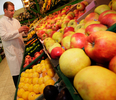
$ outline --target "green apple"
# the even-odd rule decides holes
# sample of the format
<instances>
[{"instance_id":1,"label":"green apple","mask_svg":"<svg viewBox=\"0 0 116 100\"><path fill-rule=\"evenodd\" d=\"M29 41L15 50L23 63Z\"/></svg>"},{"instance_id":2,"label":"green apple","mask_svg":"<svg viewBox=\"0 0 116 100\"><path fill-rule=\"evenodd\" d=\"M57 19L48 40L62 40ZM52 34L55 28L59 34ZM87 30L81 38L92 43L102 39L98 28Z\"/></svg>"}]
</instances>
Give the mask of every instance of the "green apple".
<instances>
[{"instance_id":1,"label":"green apple","mask_svg":"<svg viewBox=\"0 0 116 100\"><path fill-rule=\"evenodd\" d=\"M103 12L107 10L111 10L109 6L105 4L103 4L98 6L97 6L94 11L95 12L99 14L99 15Z\"/></svg>"}]
</instances>

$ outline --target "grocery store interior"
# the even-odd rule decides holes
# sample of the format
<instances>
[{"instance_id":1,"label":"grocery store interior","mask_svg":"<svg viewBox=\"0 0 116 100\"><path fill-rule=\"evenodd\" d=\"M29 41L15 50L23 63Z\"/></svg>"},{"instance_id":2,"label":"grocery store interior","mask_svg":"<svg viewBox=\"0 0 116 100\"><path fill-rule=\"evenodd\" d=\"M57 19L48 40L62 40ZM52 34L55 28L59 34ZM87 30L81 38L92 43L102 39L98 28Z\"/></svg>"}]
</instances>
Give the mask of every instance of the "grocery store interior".
<instances>
[{"instance_id":1,"label":"grocery store interior","mask_svg":"<svg viewBox=\"0 0 116 100\"><path fill-rule=\"evenodd\" d=\"M22 26L26 26L28 33L22 35L25 46L22 63L21 64L20 72L17 86L15 87L7 61L4 50L1 38L1 31L0 36L0 100L65 100L62 98L66 98L66 100L116 100L116 90L113 89L116 88L116 48L112 48L116 46L116 35L113 33L116 33L116 0L10 0L15 6L15 12L13 17L19 21ZM0 0L0 18L4 17L3 5L6 0ZM103 94L106 92L103 92L107 90L107 94ZM89 91L90 95L86 95ZM101 93L103 95L97 95ZM107 80L110 79L110 81Z\"/></svg>"}]
</instances>

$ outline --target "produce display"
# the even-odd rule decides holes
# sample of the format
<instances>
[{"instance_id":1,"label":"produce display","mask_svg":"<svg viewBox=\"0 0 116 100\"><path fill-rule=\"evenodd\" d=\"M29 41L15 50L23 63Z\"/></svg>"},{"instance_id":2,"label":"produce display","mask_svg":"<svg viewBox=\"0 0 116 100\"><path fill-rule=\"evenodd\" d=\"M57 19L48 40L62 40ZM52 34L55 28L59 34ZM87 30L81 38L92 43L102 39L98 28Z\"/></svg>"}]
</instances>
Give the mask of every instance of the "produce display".
<instances>
[{"instance_id":1,"label":"produce display","mask_svg":"<svg viewBox=\"0 0 116 100\"><path fill-rule=\"evenodd\" d=\"M38 21L34 27L34 31L37 36L36 36L41 42L43 47L36 52L32 53L35 56L25 55L25 62L28 62L40 55L40 51L47 54L48 58L44 60L39 60L39 62L29 68L25 69L21 74L20 82L18 86L18 90L17 94L18 98L23 98L24 100L34 100L36 97L36 100L41 100L37 97L43 96L47 100L63 100L64 96L68 100L116 100L116 56L116 30L114 30L116 26L116 13L115 6L116 0L112 0L107 4L101 4L90 10L92 11L90 13L87 9L89 3L85 1L82 1L74 5L67 6L60 10L53 13ZM59 90L55 84L56 81L53 80L55 73L57 73L59 77L63 81L66 86L63 90ZM32 82L30 87L28 82L28 89L23 83L23 87L21 83L22 82L26 84L22 77L27 78L31 77ZM52 79L49 83L43 82L41 78L43 78L46 76L50 76ZM27 76L30 72L34 73L35 72L39 74L37 74L38 80L34 79L31 75ZM57 61L59 65L55 66L49 65L53 61ZM35 45L32 39L31 42L27 44L31 46ZM20 94L20 91L23 92L25 91L27 93ZM40 89L42 81L44 85ZM27 90L30 88L32 90L32 86L34 91ZM84 14L88 11L88 13L85 17ZM82 17L83 19L79 21L77 20ZM30 49L29 52L32 50ZM25 47L28 48L28 46ZM39 48L41 47L36 47ZM23 75L24 72L24 77ZM30 98L35 98L31 99Z\"/></svg>"}]
</instances>

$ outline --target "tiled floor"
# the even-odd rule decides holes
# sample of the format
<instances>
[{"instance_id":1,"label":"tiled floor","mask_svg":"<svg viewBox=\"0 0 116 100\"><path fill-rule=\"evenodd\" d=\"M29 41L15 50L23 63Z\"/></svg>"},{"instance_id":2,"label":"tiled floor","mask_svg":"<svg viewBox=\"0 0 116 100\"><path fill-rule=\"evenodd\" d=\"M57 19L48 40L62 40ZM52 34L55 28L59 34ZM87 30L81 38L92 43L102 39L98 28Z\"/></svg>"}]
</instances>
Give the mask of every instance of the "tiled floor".
<instances>
[{"instance_id":1,"label":"tiled floor","mask_svg":"<svg viewBox=\"0 0 116 100\"><path fill-rule=\"evenodd\" d=\"M10 71L5 57L0 64L0 100L14 100L15 90L16 90L13 82L12 77L10 73Z\"/></svg>"}]
</instances>

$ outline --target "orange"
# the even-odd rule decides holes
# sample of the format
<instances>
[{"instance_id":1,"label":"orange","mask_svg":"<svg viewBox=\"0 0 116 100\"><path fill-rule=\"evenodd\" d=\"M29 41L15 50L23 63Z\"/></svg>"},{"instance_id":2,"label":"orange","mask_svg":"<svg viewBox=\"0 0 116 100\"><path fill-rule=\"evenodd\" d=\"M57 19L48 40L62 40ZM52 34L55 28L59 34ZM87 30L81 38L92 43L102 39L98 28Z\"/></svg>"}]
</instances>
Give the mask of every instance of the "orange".
<instances>
[{"instance_id":1,"label":"orange","mask_svg":"<svg viewBox=\"0 0 116 100\"><path fill-rule=\"evenodd\" d=\"M18 86L19 90L21 87L22 89L25 83L21 82L20 82Z\"/></svg>"},{"instance_id":2,"label":"orange","mask_svg":"<svg viewBox=\"0 0 116 100\"><path fill-rule=\"evenodd\" d=\"M22 88L20 89L18 89L17 94L18 97L21 98L22 98L22 94L26 91Z\"/></svg>"},{"instance_id":3,"label":"orange","mask_svg":"<svg viewBox=\"0 0 116 100\"><path fill-rule=\"evenodd\" d=\"M46 66L44 65L41 67L43 73L46 69Z\"/></svg>"},{"instance_id":4,"label":"orange","mask_svg":"<svg viewBox=\"0 0 116 100\"><path fill-rule=\"evenodd\" d=\"M28 82L27 84L26 82L23 87L24 90L27 91L29 86Z\"/></svg>"},{"instance_id":5,"label":"orange","mask_svg":"<svg viewBox=\"0 0 116 100\"><path fill-rule=\"evenodd\" d=\"M36 72L36 68L34 68L33 67L32 72Z\"/></svg>"},{"instance_id":6,"label":"orange","mask_svg":"<svg viewBox=\"0 0 116 100\"><path fill-rule=\"evenodd\" d=\"M33 92L38 93L39 93L39 89L40 85L39 84L35 84L33 87Z\"/></svg>"},{"instance_id":7,"label":"orange","mask_svg":"<svg viewBox=\"0 0 116 100\"><path fill-rule=\"evenodd\" d=\"M25 72L24 77L28 78L29 74L30 73L26 73Z\"/></svg>"},{"instance_id":8,"label":"orange","mask_svg":"<svg viewBox=\"0 0 116 100\"><path fill-rule=\"evenodd\" d=\"M42 94L36 94L35 99L36 99Z\"/></svg>"},{"instance_id":9,"label":"orange","mask_svg":"<svg viewBox=\"0 0 116 100\"><path fill-rule=\"evenodd\" d=\"M50 85L54 85L55 83L56 82L52 79L48 79L45 83L45 86Z\"/></svg>"},{"instance_id":10,"label":"orange","mask_svg":"<svg viewBox=\"0 0 116 100\"><path fill-rule=\"evenodd\" d=\"M34 77L33 80L33 84L38 84L39 77L38 79L38 77Z\"/></svg>"},{"instance_id":11,"label":"orange","mask_svg":"<svg viewBox=\"0 0 116 100\"><path fill-rule=\"evenodd\" d=\"M41 60L40 64L45 64L45 60Z\"/></svg>"},{"instance_id":12,"label":"orange","mask_svg":"<svg viewBox=\"0 0 116 100\"><path fill-rule=\"evenodd\" d=\"M28 96L28 100L35 100L36 93L32 92L30 92Z\"/></svg>"},{"instance_id":13,"label":"orange","mask_svg":"<svg viewBox=\"0 0 116 100\"><path fill-rule=\"evenodd\" d=\"M28 100L28 96L30 92L29 91L25 91L22 95L22 97L24 100Z\"/></svg>"},{"instance_id":14,"label":"orange","mask_svg":"<svg viewBox=\"0 0 116 100\"><path fill-rule=\"evenodd\" d=\"M52 68L53 67L48 64L46 64L46 70L47 70Z\"/></svg>"},{"instance_id":15,"label":"orange","mask_svg":"<svg viewBox=\"0 0 116 100\"><path fill-rule=\"evenodd\" d=\"M33 73L33 79L35 77L39 77L39 74L36 72Z\"/></svg>"},{"instance_id":16,"label":"orange","mask_svg":"<svg viewBox=\"0 0 116 100\"><path fill-rule=\"evenodd\" d=\"M24 77L25 76L25 72L22 72L21 75L21 77Z\"/></svg>"},{"instance_id":17,"label":"orange","mask_svg":"<svg viewBox=\"0 0 116 100\"><path fill-rule=\"evenodd\" d=\"M40 91L41 94L43 94L43 91L45 87L45 84L41 84L40 87L39 91Z\"/></svg>"},{"instance_id":18,"label":"orange","mask_svg":"<svg viewBox=\"0 0 116 100\"><path fill-rule=\"evenodd\" d=\"M28 73L29 73L30 69L26 69L25 72Z\"/></svg>"},{"instance_id":19,"label":"orange","mask_svg":"<svg viewBox=\"0 0 116 100\"><path fill-rule=\"evenodd\" d=\"M29 68L28 73L32 73L32 69L30 69Z\"/></svg>"},{"instance_id":20,"label":"orange","mask_svg":"<svg viewBox=\"0 0 116 100\"><path fill-rule=\"evenodd\" d=\"M16 100L25 100L23 98L19 98Z\"/></svg>"},{"instance_id":21,"label":"orange","mask_svg":"<svg viewBox=\"0 0 116 100\"><path fill-rule=\"evenodd\" d=\"M25 82L25 77L20 77L20 82Z\"/></svg>"},{"instance_id":22,"label":"orange","mask_svg":"<svg viewBox=\"0 0 116 100\"><path fill-rule=\"evenodd\" d=\"M33 92L33 84L29 84L28 90L29 92Z\"/></svg>"},{"instance_id":23,"label":"orange","mask_svg":"<svg viewBox=\"0 0 116 100\"><path fill-rule=\"evenodd\" d=\"M30 78L34 77L33 76L33 73L29 73L28 76Z\"/></svg>"},{"instance_id":24,"label":"orange","mask_svg":"<svg viewBox=\"0 0 116 100\"><path fill-rule=\"evenodd\" d=\"M42 72L42 70L40 66L39 65L36 69L36 70L40 75Z\"/></svg>"},{"instance_id":25,"label":"orange","mask_svg":"<svg viewBox=\"0 0 116 100\"><path fill-rule=\"evenodd\" d=\"M33 79L31 78L30 77L28 83L31 84L33 83Z\"/></svg>"},{"instance_id":26,"label":"orange","mask_svg":"<svg viewBox=\"0 0 116 100\"><path fill-rule=\"evenodd\" d=\"M55 73L54 69L49 69L47 72L47 73L50 77L54 77Z\"/></svg>"},{"instance_id":27,"label":"orange","mask_svg":"<svg viewBox=\"0 0 116 100\"><path fill-rule=\"evenodd\" d=\"M38 83L41 85L43 82L44 84L44 80L43 77L41 77L38 79Z\"/></svg>"},{"instance_id":28,"label":"orange","mask_svg":"<svg viewBox=\"0 0 116 100\"><path fill-rule=\"evenodd\" d=\"M37 63L37 67L41 67L41 66L40 62L38 65Z\"/></svg>"},{"instance_id":29,"label":"orange","mask_svg":"<svg viewBox=\"0 0 116 100\"><path fill-rule=\"evenodd\" d=\"M25 78L24 83L29 83L29 78Z\"/></svg>"},{"instance_id":30,"label":"orange","mask_svg":"<svg viewBox=\"0 0 116 100\"><path fill-rule=\"evenodd\" d=\"M51 77L47 75L43 77L44 83L49 79L51 79Z\"/></svg>"},{"instance_id":31,"label":"orange","mask_svg":"<svg viewBox=\"0 0 116 100\"><path fill-rule=\"evenodd\" d=\"M36 69L37 67L37 65L34 65L32 69Z\"/></svg>"},{"instance_id":32,"label":"orange","mask_svg":"<svg viewBox=\"0 0 116 100\"><path fill-rule=\"evenodd\" d=\"M44 72L43 70L42 77L43 77L47 75L48 75L47 72L47 70L45 70Z\"/></svg>"}]
</instances>

